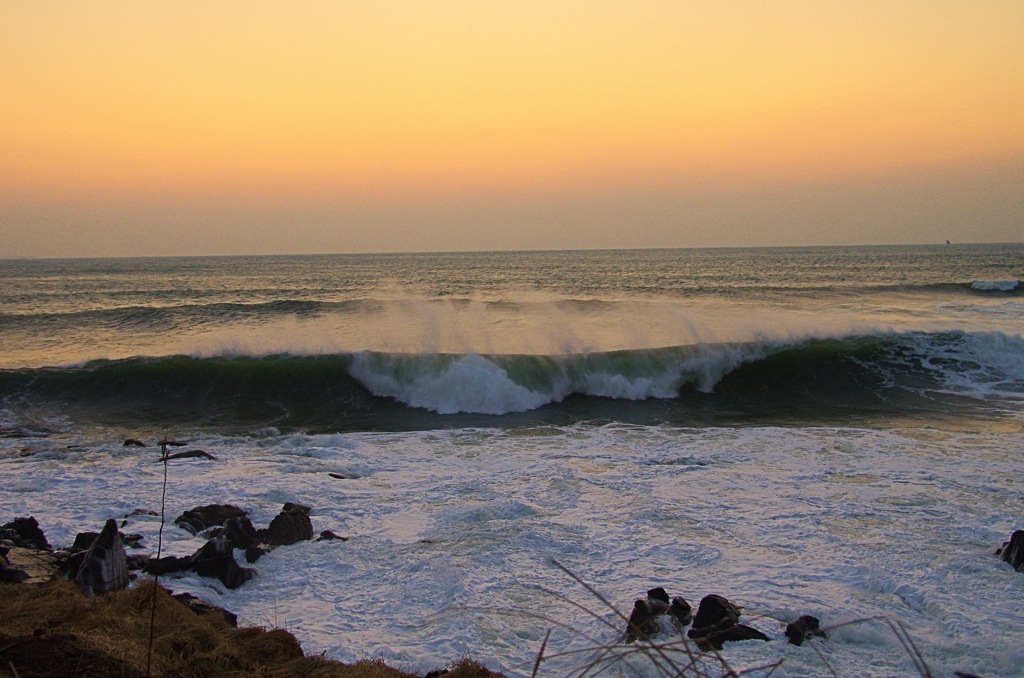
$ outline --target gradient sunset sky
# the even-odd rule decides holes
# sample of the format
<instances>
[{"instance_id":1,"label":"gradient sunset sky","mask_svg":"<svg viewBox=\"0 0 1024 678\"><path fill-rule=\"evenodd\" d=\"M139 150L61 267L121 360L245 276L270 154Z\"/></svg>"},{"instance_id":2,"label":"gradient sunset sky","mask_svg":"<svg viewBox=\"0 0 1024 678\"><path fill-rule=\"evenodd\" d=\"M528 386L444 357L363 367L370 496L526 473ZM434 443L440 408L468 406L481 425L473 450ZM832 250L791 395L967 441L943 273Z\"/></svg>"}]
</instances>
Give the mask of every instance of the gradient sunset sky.
<instances>
[{"instance_id":1,"label":"gradient sunset sky","mask_svg":"<svg viewBox=\"0 0 1024 678\"><path fill-rule=\"evenodd\" d=\"M146 2L0 1L0 257L34 257L918 243L1024 241L1024 2L1017 0L765 1L432 1Z\"/></svg>"}]
</instances>

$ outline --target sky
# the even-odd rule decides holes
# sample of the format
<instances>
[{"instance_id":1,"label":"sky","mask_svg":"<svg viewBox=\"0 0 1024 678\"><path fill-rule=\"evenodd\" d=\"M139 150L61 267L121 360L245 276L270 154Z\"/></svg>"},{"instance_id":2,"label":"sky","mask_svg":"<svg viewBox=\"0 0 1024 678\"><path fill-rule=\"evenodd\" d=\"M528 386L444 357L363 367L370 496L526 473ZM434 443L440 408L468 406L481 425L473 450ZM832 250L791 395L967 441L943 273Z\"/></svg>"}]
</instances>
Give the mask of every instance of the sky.
<instances>
[{"instance_id":1,"label":"sky","mask_svg":"<svg viewBox=\"0 0 1024 678\"><path fill-rule=\"evenodd\" d=\"M1024 5L1020 0L698 1L280 0L199 2L0 0L0 257L43 257L745 246L1023 241L1024 231Z\"/></svg>"}]
</instances>

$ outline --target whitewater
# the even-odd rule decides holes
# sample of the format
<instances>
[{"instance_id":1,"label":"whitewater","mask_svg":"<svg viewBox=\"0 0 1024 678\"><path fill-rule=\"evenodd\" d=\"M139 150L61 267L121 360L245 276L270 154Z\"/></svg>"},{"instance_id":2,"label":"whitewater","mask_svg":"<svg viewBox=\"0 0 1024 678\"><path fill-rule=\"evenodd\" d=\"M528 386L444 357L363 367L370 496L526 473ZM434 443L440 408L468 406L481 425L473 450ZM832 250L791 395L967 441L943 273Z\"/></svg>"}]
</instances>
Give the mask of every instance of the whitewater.
<instances>
[{"instance_id":1,"label":"whitewater","mask_svg":"<svg viewBox=\"0 0 1024 678\"><path fill-rule=\"evenodd\" d=\"M254 564L259 576L235 591L193 574L162 581L237 613L242 624L287 628L309 652L345 661L375 657L420 674L466 655L511 676L528 675L550 628L540 675L568 675L617 642L625 625L598 595L625 613L655 585L694 604L715 592L743 607L743 620L774 639L727 644L721 656L731 667L758 675L920 676L902 630L935 675L1024 676L1024 577L992 554L1015 529L1024 529L1024 491L1019 482L1024 446L1024 245L830 248L0 262L0 503L6 520L33 514L55 546L140 509L159 512L164 471L155 442L168 435L217 458L169 463L163 555L190 555L205 542L168 523L187 508L231 502L265 526L287 501L310 506L313 526L349 538L280 547ZM785 642L784 626L804 613L819 617L829 636L798 648ZM160 518L130 515L123 531L144 534L143 553L156 553ZM614 669L628 675L660 675L643 655L631 655ZM124 447L126 438L142 438L149 448Z\"/></svg>"}]
</instances>

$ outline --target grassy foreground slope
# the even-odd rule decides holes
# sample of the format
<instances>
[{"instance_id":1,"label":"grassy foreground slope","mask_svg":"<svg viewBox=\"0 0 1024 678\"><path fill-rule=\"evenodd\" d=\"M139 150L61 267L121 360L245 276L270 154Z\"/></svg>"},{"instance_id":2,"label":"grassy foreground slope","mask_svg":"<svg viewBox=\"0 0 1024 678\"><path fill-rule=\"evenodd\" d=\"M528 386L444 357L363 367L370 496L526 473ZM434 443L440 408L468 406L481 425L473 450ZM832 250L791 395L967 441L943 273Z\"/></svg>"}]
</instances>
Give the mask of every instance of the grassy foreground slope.
<instances>
[{"instance_id":1,"label":"grassy foreground slope","mask_svg":"<svg viewBox=\"0 0 1024 678\"><path fill-rule=\"evenodd\" d=\"M217 614L199 615L170 596L163 587L157 587L152 649L149 653L154 592L154 584L146 582L133 589L88 597L70 582L60 580L44 586L0 584L0 676L27 678L34 676L75 676L132 678L150 676L190 678L231 676L270 677L414 678L416 674L394 669L377 660L366 660L348 665L318 657L305 657L297 640L284 629L232 628ZM464 659L448 667L447 678L489 678L499 676L471 660Z\"/></svg>"}]
</instances>

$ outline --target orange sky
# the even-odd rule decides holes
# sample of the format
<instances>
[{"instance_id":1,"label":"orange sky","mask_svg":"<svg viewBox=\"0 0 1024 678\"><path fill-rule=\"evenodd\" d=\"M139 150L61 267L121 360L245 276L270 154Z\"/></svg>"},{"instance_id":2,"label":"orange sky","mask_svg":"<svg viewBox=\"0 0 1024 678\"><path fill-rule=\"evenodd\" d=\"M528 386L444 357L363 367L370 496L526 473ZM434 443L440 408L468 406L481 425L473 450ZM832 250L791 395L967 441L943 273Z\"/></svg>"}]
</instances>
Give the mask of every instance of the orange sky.
<instances>
[{"instance_id":1,"label":"orange sky","mask_svg":"<svg viewBox=\"0 0 1024 678\"><path fill-rule=\"evenodd\" d=\"M813 216L800 201L830 189L845 197L874 182L891 193L893 181L904 182L911 203L969 187L958 206L992 204L989 212L963 214L971 240L1024 240L1024 4L1018 1L940 2L545 2L103 2L77 3L34 0L0 7L0 256L128 254L437 249L798 244L879 241L870 227L858 238L840 219L858 204L847 200ZM762 224L729 222L732 203L746 209L760 200L773 219ZM907 242L935 237L919 222L879 232ZM188 218L206 224L190 241L168 231ZM291 242L268 238L275 219L294 228ZM787 232L786 208L806 218ZM505 230L518 224L524 239L510 240ZM733 234L719 241L697 226Z\"/></svg>"}]
</instances>

